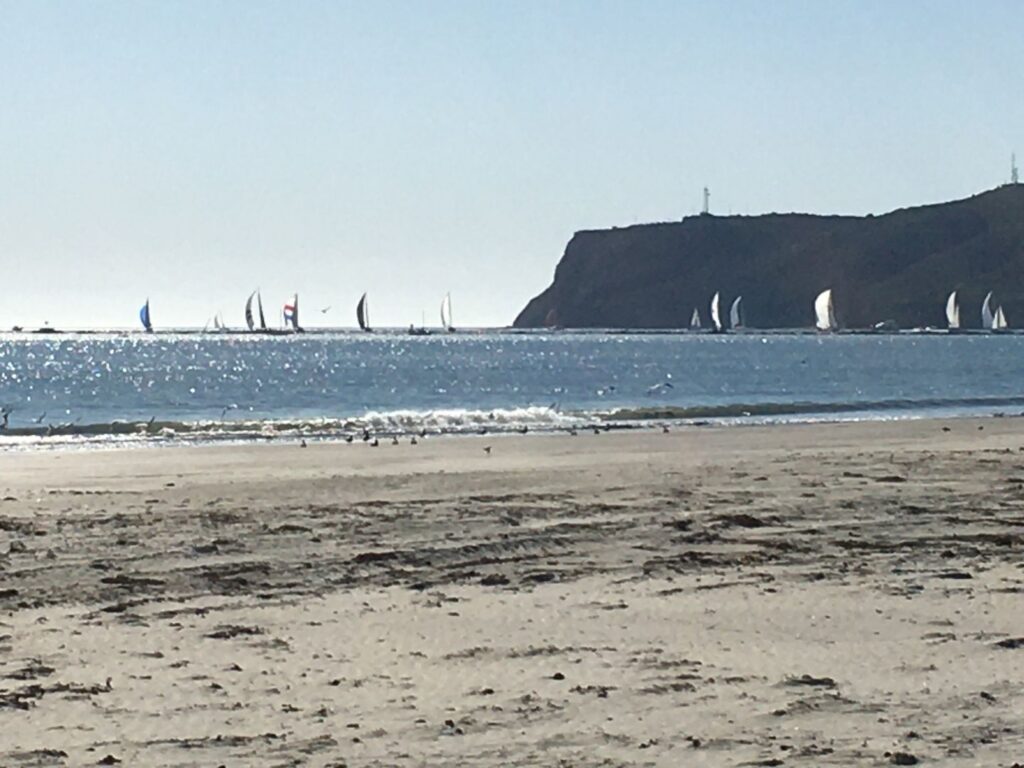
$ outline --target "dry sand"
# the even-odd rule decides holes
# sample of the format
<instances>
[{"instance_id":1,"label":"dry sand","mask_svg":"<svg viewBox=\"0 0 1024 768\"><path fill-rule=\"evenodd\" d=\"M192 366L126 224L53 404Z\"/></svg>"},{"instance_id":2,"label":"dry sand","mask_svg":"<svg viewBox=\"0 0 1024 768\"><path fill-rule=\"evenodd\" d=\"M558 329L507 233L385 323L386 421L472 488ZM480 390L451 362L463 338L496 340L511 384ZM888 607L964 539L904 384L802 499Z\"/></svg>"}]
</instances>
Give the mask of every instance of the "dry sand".
<instances>
[{"instance_id":1,"label":"dry sand","mask_svg":"<svg viewBox=\"0 0 1024 768\"><path fill-rule=\"evenodd\" d=\"M1024 419L693 429L662 433L436 439L416 445L265 445L2 454L0 462L0 765L285 766L887 765L1010 766L1024 757Z\"/></svg>"}]
</instances>

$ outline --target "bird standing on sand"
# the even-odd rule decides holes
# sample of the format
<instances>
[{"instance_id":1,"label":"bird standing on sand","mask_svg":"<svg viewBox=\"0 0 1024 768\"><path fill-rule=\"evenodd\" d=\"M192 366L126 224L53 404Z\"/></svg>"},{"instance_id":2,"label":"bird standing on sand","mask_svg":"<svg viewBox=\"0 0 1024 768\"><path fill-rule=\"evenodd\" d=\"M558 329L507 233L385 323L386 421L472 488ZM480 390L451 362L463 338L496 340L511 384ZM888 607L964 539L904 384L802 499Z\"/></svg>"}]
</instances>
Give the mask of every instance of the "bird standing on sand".
<instances>
[{"instance_id":1,"label":"bird standing on sand","mask_svg":"<svg viewBox=\"0 0 1024 768\"><path fill-rule=\"evenodd\" d=\"M488 445L483 448L484 452L489 456L491 453L492 448Z\"/></svg>"},{"instance_id":2,"label":"bird standing on sand","mask_svg":"<svg viewBox=\"0 0 1024 768\"><path fill-rule=\"evenodd\" d=\"M413 445L417 445L418 443L417 439L415 435L413 435L410 440L410 444Z\"/></svg>"},{"instance_id":3,"label":"bird standing on sand","mask_svg":"<svg viewBox=\"0 0 1024 768\"><path fill-rule=\"evenodd\" d=\"M398 437L396 435L392 436L392 445L399 445L399 441Z\"/></svg>"},{"instance_id":4,"label":"bird standing on sand","mask_svg":"<svg viewBox=\"0 0 1024 768\"><path fill-rule=\"evenodd\" d=\"M374 438L370 443L371 448L372 447L377 447L379 446L379 442L377 438Z\"/></svg>"}]
</instances>

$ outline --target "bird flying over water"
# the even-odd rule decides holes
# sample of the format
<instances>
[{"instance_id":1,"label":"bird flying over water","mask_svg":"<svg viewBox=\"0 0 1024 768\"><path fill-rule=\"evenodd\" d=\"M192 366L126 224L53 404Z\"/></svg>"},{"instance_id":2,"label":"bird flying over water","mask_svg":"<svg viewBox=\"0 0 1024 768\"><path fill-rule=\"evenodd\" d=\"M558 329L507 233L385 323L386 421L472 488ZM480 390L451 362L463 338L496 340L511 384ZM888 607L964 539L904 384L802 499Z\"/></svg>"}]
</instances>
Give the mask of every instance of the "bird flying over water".
<instances>
[{"instance_id":1,"label":"bird flying over water","mask_svg":"<svg viewBox=\"0 0 1024 768\"><path fill-rule=\"evenodd\" d=\"M649 395L653 395L658 394L665 390L669 389L673 389L672 382L666 381L654 385L648 388L647 393Z\"/></svg>"}]
</instances>

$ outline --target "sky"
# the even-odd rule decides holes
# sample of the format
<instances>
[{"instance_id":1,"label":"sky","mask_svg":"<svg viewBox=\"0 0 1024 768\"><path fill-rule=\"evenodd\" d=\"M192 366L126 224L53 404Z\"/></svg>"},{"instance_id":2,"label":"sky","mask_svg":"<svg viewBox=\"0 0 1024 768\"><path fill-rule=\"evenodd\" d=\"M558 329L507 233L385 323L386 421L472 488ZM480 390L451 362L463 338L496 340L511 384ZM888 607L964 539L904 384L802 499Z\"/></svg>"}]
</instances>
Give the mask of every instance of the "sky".
<instances>
[{"instance_id":1,"label":"sky","mask_svg":"<svg viewBox=\"0 0 1024 768\"><path fill-rule=\"evenodd\" d=\"M621 2L557 0L350 2L0 0L0 326L132 327L147 296L156 326L201 326L218 310L229 325L242 325L245 297L258 286L271 313L298 291L305 325L354 325L354 304L367 291L375 325L437 324L441 298L450 291L456 326L502 326L550 282L567 241L579 230L679 219L698 212L706 184L714 213L810 212L860 214L965 197L1009 180L1011 151L1024 156L1024 3L1011 1L825 0Z\"/></svg>"}]
</instances>

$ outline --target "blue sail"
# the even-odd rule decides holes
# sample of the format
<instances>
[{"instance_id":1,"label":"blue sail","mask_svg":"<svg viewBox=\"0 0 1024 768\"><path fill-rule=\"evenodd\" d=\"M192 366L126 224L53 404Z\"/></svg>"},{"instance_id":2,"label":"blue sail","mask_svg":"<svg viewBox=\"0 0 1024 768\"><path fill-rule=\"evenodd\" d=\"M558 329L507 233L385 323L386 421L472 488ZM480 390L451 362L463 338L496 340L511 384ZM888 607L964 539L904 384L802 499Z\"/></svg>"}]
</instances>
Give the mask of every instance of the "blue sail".
<instances>
[{"instance_id":1,"label":"blue sail","mask_svg":"<svg viewBox=\"0 0 1024 768\"><path fill-rule=\"evenodd\" d=\"M142 325L147 332L153 331L150 316L149 300L148 302L148 298L146 302L140 310L139 315Z\"/></svg>"}]
</instances>

